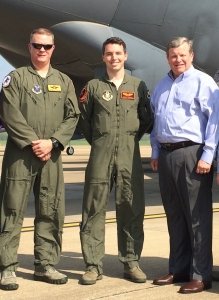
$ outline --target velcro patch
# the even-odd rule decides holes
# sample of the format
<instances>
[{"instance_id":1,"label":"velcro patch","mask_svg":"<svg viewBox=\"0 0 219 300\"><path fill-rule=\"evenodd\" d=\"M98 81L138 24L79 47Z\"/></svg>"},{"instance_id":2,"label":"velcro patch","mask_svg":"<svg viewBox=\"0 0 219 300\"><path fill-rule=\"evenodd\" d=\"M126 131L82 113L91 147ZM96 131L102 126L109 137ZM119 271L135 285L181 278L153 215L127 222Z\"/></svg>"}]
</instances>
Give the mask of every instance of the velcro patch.
<instances>
[{"instance_id":1,"label":"velcro patch","mask_svg":"<svg viewBox=\"0 0 219 300\"><path fill-rule=\"evenodd\" d=\"M126 100L134 100L135 98L135 93L133 92L127 91L123 91L122 93L121 91L120 97L121 99Z\"/></svg>"},{"instance_id":2,"label":"velcro patch","mask_svg":"<svg viewBox=\"0 0 219 300\"><path fill-rule=\"evenodd\" d=\"M8 87L11 81L11 76L8 75L4 78L2 86L5 88Z\"/></svg>"},{"instance_id":3,"label":"velcro patch","mask_svg":"<svg viewBox=\"0 0 219 300\"><path fill-rule=\"evenodd\" d=\"M107 101L109 101L113 99L113 95L110 90L105 90L103 93L102 98Z\"/></svg>"},{"instance_id":4,"label":"velcro patch","mask_svg":"<svg viewBox=\"0 0 219 300\"><path fill-rule=\"evenodd\" d=\"M86 103L87 101L88 96L88 92L86 87L84 87L81 92L79 97L79 101L82 103Z\"/></svg>"},{"instance_id":5,"label":"velcro patch","mask_svg":"<svg viewBox=\"0 0 219 300\"><path fill-rule=\"evenodd\" d=\"M48 85L48 91L59 92L61 91L61 86L59 85Z\"/></svg>"}]
</instances>

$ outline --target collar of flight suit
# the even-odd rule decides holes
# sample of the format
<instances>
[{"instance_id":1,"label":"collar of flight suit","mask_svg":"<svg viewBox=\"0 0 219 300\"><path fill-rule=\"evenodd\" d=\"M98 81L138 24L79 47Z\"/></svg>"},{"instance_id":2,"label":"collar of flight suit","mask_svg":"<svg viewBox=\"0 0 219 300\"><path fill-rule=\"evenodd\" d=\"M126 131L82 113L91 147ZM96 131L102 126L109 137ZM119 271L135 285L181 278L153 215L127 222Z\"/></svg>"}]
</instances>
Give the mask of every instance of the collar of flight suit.
<instances>
[{"instance_id":1,"label":"collar of flight suit","mask_svg":"<svg viewBox=\"0 0 219 300\"><path fill-rule=\"evenodd\" d=\"M130 75L125 72L124 77L122 83L123 84L127 83L131 77ZM112 82L109 80L109 77L107 73L105 73L105 75L103 77L104 80L108 82Z\"/></svg>"},{"instance_id":2,"label":"collar of flight suit","mask_svg":"<svg viewBox=\"0 0 219 300\"><path fill-rule=\"evenodd\" d=\"M31 65L27 67L28 71L33 74L36 75L38 75L39 77L39 75L33 65L31 63ZM53 74L53 69L51 65L50 64L48 72L46 77L48 77Z\"/></svg>"}]
</instances>

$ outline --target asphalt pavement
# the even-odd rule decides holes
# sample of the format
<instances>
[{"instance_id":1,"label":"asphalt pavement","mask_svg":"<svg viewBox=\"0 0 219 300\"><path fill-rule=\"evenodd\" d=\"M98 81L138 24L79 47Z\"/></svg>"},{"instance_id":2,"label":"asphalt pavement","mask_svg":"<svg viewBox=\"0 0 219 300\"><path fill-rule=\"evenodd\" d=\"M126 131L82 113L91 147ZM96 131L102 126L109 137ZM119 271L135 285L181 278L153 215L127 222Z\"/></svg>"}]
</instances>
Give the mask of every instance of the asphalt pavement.
<instances>
[{"instance_id":1,"label":"asphalt pavement","mask_svg":"<svg viewBox=\"0 0 219 300\"><path fill-rule=\"evenodd\" d=\"M144 246L140 263L140 266L147 275L147 282L139 284L128 281L123 278L123 267L118 258L114 200L112 192L107 211L106 225L106 235L105 256L103 261L104 267L104 275L102 280L98 281L95 285L85 286L79 284L79 280L84 271L84 264L81 249L79 235L79 226L81 219L81 210L84 180L84 173L90 149L87 145L84 146L74 146L75 152L73 156L69 156L63 152L63 165L65 181L66 201L66 213L64 230L63 235L63 249L60 262L56 268L67 275L69 279L67 284L63 285L53 285L33 280L33 234L34 202L31 195L22 231L18 257L20 264L17 273L19 288L17 291L6 291L0 290L0 300L30 300L34 299L45 300L51 299L80 300L120 300L147 299L145 300L164 299L193 299L205 300L212 299L219 299L219 282L213 282L213 289L192 295L183 295L178 293L181 284L160 287L152 284L153 279L168 272L168 266L169 244L165 214L161 202L158 186L158 178L157 173L152 172L149 165L150 147L146 146L141 146L142 161L144 169L145 189L145 218L144 225L145 237ZM214 227L213 238L214 268L219 271L219 190L214 182L213 195L213 206L214 210L213 229ZM3 154L4 148L0 148L0 163Z\"/></svg>"}]
</instances>

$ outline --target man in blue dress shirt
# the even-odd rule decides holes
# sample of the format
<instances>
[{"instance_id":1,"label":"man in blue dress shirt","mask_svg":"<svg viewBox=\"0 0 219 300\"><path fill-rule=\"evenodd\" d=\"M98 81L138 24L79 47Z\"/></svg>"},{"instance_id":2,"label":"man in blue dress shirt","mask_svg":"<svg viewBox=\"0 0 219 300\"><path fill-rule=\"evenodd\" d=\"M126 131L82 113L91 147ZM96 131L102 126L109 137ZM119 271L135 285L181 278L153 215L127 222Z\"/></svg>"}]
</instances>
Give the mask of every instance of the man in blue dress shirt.
<instances>
[{"instance_id":1,"label":"man in blue dress shirt","mask_svg":"<svg viewBox=\"0 0 219 300\"><path fill-rule=\"evenodd\" d=\"M171 70L156 86L152 96L151 102L155 118L154 128L151 134L152 155L151 160L151 166L154 171L159 170L159 183L162 200L167 217L167 221L170 240L169 273L153 281L155 285L163 285L181 282L186 282L178 291L185 294L199 292L211 288L212 262L212 192L213 170L212 163L218 141L219 101L219 91L217 85L210 76L194 68L192 64L194 56L192 41L184 37L177 37L167 45L167 57Z\"/></svg>"}]
</instances>

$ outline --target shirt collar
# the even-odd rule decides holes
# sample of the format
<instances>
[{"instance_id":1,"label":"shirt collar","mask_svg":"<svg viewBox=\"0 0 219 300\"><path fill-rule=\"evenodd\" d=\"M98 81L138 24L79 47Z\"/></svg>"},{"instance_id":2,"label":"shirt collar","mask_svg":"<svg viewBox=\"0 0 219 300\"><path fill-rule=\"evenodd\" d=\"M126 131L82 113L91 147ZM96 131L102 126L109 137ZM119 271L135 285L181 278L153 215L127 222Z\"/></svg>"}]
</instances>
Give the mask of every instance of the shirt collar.
<instances>
[{"instance_id":1,"label":"shirt collar","mask_svg":"<svg viewBox=\"0 0 219 300\"><path fill-rule=\"evenodd\" d=\"M181 74L176 78L173 76L173 73L171 69L168 73L168 75L173 81L177 79L179 80L179 81L184 79L185 78L189 77L193 72L195 68L194 68L193 64L190 68L183 73Z\"/></svg>"}]
</instances>

